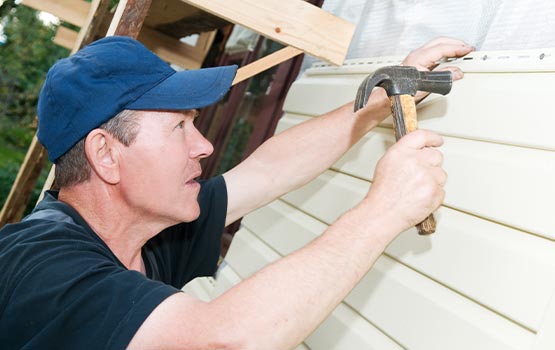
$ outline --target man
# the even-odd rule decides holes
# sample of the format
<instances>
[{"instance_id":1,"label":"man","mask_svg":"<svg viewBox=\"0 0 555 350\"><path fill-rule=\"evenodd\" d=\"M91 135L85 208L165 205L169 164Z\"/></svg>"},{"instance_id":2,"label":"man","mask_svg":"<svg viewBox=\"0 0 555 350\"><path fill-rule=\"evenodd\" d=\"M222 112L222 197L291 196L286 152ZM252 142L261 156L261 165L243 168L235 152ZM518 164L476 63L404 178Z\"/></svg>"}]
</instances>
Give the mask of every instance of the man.
<instances>
[{"instance_id":1,"label":"man","mask_svg":"<svg viewBox=\"0 0 555 350\"><path fill-rule=\"evenodd\" d=\"M326 232L305 247L267 267L208 304L179 291L188 280L215 273L222 228L251 211L304 184L332 165L346 150L389 114L388 100L382 90L373 94L367 106L354 114L352 103L298 126L268 140L245 161L223 175L200 184L195 180L201 173L200 160L212 154L212 146L195 128L196 109L215 103L226 94L236 71L234 66L177 73L138 42L124 37L110 37L96 42L52 67L39 97L39 137L55 166L60 192L49 192L31 215L18 224L5 226L0 232L0 286L0 344L11 349L287 349L301 342L343 299L397 234L421 221L443 201L446 175L441 168L442 154L435 148L442 144L441 136L421 130L404 137L386 153L377 166L371 190L361 203L338 219ZM457 40L440 38L411 53L403 63L427 70L441 58L466 55L472 48ZM455 80L462 77L460 70L452 69Z\"/></svg>"}]
</instances>

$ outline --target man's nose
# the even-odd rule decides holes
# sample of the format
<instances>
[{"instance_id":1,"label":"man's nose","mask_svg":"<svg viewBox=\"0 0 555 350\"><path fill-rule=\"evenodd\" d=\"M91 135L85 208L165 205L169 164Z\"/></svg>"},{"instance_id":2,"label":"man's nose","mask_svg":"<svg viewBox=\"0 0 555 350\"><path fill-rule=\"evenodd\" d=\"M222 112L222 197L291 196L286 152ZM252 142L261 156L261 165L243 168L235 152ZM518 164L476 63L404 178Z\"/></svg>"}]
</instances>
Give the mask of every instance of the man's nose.
<instances>
[{"instance_id":1,"label":"man's nose","mask_svg":"<svg viewBox=\"0 0 555 350\"><path fill-rule=\"evenodd\" d=\"M193 127L192 136L192 146L190 150L190 157L193 158L201 158L199 159L205 158L209 156L213 153L214 149L213 145L195 128L197 127Z\"/></svg>"}]
</instances>

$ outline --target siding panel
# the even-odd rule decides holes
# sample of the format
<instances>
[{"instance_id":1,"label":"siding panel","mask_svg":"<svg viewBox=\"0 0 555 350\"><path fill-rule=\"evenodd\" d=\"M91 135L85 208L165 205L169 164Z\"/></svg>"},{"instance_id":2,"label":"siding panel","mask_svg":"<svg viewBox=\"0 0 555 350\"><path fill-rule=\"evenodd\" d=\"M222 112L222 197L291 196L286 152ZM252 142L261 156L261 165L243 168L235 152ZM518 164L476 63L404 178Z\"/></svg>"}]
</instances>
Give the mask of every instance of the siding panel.
<instances>
[{"instance_id":1,"label":"siding panel","mask_svg":"<svg viewBox=\"0 0 555 350\"><path fill-rule=\"evenodd\" d=\"M530 349L533 341L533 334L444 287L439 285L406 267L382 255L369 273L345 300L350 305L405 347L416 350L469 350L489 350Z\"/></svg>"},{"instance_id":2,"label":"siding panel","mask_svg":"<svg viewBox=\"0 0 555 350\"><path fill-rule=\"evenodd\" d=\"M552 328L555 323L555 276L555 220L551 219L555 194L555 140L551 135L555 122L550 111L552 88L555 84L555 67L547 60L527 60L525 65L505 59L502 65L493 65L488 58L481 67L483 53L473 53L473 61L449 62L468 71L464 80L456 82L453 91L447 96L429 96L418 108L420 127L437 131L444 136L444 166L449 175L444 206L437 211L438 233L428 237L420 237L413 228L400 235L386 250L375 266L337 309L304 343L312 349L343 349L359 348L428 350L441 349L522 349L545 350L555 346ZM320 234L341 214L358 203L367 193L377 161L394 141L389 117L327 171L310 183L247 216L226 258L229 270L236 272L235 279L227 277L221 289L229 288L239 278L245 278L266 264L301 247ZM383 59L349 61L343 67L329 67L317 64L293 84L284 106L285 113L277 128L280 132L300 122L333 109L353 99L360 82L379 66L397 64L397 59ZM514 52L514 58L532 54ZM217 280L213 292L219 288Z\"/></svg>"},{"instance_id":3,"label":"siding panel","mask_svg":"<svg viewBox=\"0 0 555 350\"><path fill-rule=\"evenodd\" d=\"M555 221L551 217L555 193L555 187L551 184L555 176L555 152L448 137L444 137L445 142L441 149L445 157L444 168L450 176L446 185L446 194L445 205L491 220L555 240ZM379 127L367 135L342 157L332 168L343 173L371 181L375 167L379 159L394 142L393 130ZM286 115L280 123L279 132L307 119L299 116Z\"/></svg>"}]
</instances>

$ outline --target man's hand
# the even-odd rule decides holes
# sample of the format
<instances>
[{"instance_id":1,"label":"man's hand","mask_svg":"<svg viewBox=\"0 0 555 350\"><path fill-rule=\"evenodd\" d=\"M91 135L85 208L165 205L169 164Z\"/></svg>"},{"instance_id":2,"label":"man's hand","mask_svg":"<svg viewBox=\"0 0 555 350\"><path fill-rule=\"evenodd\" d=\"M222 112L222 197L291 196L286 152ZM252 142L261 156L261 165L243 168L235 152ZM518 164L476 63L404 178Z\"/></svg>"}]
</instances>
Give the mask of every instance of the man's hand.
<instances>
[{"instance_id":1,"label":"man's hand","mask_svg":"<svg viewBox=\"0 0 555 350\"><path fill-rule=\"evenodd\" d=\"M418 130L405 136L389 149L379 162L375 171L373 183L367 197L361 205L370 205L369 210L387 218L391 224L398 225L396 233L402 232L408 228L414 226L423 220L441 204L445 195L443 188L448 176L441 167L443 160L443 155L436 147L443 145L443 140L438 134L424 130Z\"/></svg>"},{"instance_id":2,"label":"man's hand","mask_svg":"<svg viewBox=\"0 0 555 350\"><path fill-rule=\"evenodd\" d=\"M414 50L402 61L401 65L408 66L413 66L422 71L431 71L444 59L464 56L475 49L461 40L444 37L439 37L428 42L422 46ZM378 115L381 117L380 122L390 114L389 105L389 101L383 89L379 88L373 91L366 106L359 111L375 120ZM458 67L445 67L440 70L449 70L452 74L453 80L458 80L463 78L463 73ZM426 97L430 93L419 91L414 98L417 103ZM380 114L376 113L376 106L382 106L383 112Z\"/></svg>"},{"instance_id":3,"label":"man's hand","mask_svg":"<svg viewBox=\"0 0 555 350\"><path fill-rule=\"evenodd\" d=\"M462 41L456 39L444 37L440 37L430 41L413 51L402 61L401 65L416 67L418 70L427 71L433 70L443 59L464 56L474 50L474 48ZM446 70L451 71L453 80L458 80L463 78L463 73L458 67L445 67L440 70ZM415 101L418 102L428 95L428 92L418 92L415 97Z\"/></svg>"},{"instance_id":4,"label":"man's hand","mask_svg":"<svg viewBox=\"0 0 555 350\"><path fill-rule=\"evenodd\" d=\"M373 92L366 106L353 113L354 103L350 102L320 117L311 119L269 139L241 164L224 174L228 192L228 207L227 224L264 205L284 194L305 184L324 171L340 158L353 144L357 142L369 131L391 114L390 103L383 89L379 88ZM438 38L411 52L403 62L404 65L412 65L421 70L433 69L442 58L463 56L473 49L460 40L445 38ZM456 68L449 68L454 74L454 79L462 79L462 72ZM419 93L416 98L423 98L425 94Z\"/></svg>"}]
</instances>

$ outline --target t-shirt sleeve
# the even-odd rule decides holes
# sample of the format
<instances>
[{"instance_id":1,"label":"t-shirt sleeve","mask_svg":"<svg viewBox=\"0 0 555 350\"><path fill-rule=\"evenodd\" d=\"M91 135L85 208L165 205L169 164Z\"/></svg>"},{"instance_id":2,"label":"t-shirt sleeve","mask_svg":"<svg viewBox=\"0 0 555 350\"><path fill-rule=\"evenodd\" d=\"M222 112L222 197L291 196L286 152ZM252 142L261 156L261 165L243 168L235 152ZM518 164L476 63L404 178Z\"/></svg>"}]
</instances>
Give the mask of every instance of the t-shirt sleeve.
<instances>
[{"instance_id":1,"label":"t-shirt sleeve","mask_svg":"<svg viewBox=\"0 0 555 350\"><path fill-rule=\"evenodd\" d=\"M146 256L146 260L149 264L150 270L156 269L156 277L161 281L180 289L188 282L196 277L213 275L216 271L220 252L220 243L225 224L227 209L227 190L223 176L218 176L207 181L201 182L201 189L198 199L200 207L200 215L198 219L190 223L184 223L173 226L163 231L147 243L143 252ZM152 277L151 272L148 277Z\"/></svg>"},{"instance_id":2,"label":"t-shirt sleeve","mask_svg":"<svg viewBox=\"0 0 555 350\"><path fill-rule=\"evenodd\" d=\"M24 340L26 348L44 348L45 344L52 349L125 349L137 330L154 309L165 299L180 290L159 282L151 280L136 271L128 270L118 264L104 248L84 242L52 239L52 240L33 243L32 254L23 254L28 260L19 264L20 270L11 287L12 294L5 306L4 314L18 316L10 321L10 331L18 335L11 340L18 341ZM21 344L13 344L15 349Z\"/></svg>"}]
</instances>

